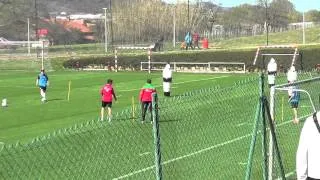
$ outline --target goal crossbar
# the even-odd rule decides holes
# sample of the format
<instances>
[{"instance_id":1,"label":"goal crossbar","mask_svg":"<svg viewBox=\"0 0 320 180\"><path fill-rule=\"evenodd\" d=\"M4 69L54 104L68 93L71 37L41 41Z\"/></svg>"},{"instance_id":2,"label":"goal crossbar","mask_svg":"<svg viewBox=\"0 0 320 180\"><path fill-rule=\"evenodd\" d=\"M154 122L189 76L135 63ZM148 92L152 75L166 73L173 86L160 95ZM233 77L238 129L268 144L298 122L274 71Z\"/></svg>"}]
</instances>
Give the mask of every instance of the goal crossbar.
<instances>
[{"instance_id":1,"label":"goal crossbar","mask_svg":"<svg viewBox=\"0 0 320 180\"><path fill-rule=\"evenodd\" d=\"M211 70L212 66L219 65L238 65L242 67L242 70L240 71L232 71L230 72L239 73L245 73L246 69L246 67L245 63L241 62L170 62L171 65L173 65L173 70L177 72L178 72L178 66L180 65L184 65L188 66L193 65L197 66L198 65L203 65L205 66L203 67L208 69L204 72L216 72ZM152 62L149 64L155 65L164 65L168 63L166 62ZM143 69L143 64L148 64L150 63L148 62L140 62L141 66L140 69L143 70L148 70L144 68ZM156 67L154 67L150 70L161 71L162 69L162 67L158 68Z\"/></svg>"},{"instance_id":2,"label":"goal crossbar","mask_svg":"<svg viewBox=\"0 0 320 180\"><path fill-rule=\"evenodd\" d=\"M149 63L148 69L149 75L151 72L151 52L154 47L154 45L149 45L151 46L119 46L114 49L114 56L115 70L117 73L118 69L118 50L147 50L148 52L148 65Z\"/></svg>"},{"instance_id":3,"label":"goal crossbar","mask_svg":"<svg viewBox=\"0 0 320 180\"><path fill-rule=\"evenodd\" d=\"M257 49L254 60L253 61L253 65L256 65L256 62L259 56L259 55L272 56L272 55L277 56L293 56L291 66L295 64L295 60L297 55L299 55L298 48L297 46L293 45L274 45L270 46L259 46ZM259 52L263 49L293 49L294 51L294 53L293 54L289 53L261 53Z\"/></svg>"}]
</instances>

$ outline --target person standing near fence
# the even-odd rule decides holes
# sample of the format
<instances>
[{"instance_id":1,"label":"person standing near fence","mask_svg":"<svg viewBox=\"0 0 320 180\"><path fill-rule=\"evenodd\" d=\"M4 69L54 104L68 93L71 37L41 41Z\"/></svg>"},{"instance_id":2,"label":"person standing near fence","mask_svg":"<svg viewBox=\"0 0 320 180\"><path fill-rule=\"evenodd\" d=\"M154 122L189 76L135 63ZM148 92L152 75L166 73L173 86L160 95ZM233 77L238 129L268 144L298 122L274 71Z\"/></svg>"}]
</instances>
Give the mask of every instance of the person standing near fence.
<instances>
[{"instance_id":1,"label":"person standing near fence","mask_svg":"<svg viewBox=\"0 0 320 180\"><path fill-rule=\"evenodd\" d=\"M188 47L192 48L192 38L190 32L187 32L186 36L185 36L186 50L188 50Z\"/></svg>"},{"instance_id":2,"label":"person standing near fence","mask_svg":"<svg viewBox=\"0 0 320 180\"><path fill-rule=\"evenodd\" d=\"M172 70L170 69L170 65L168 62L165 66L165 68L164 68L162 73L163 81L163 88L164 96L168 96L168 97L170 96L170 92L172 80Z\"/></svg>"},{"instance_id":3,"label":"person standing near fence","mask_svg":"<svg viewBox=\"0 0 320 180\"><path fill-rule=\"evenodd\" d=\"M149 109L151 116L151 123L153 122L152 118L152 94L157 92L156 91L155 87L150 83L152 83L151 79L147 79L147 82L140 91L140 95L139 97L141 105L142 115L141 123L143 123L145 122L145 118L147 110Z\"/></svg>"},{"instance_id":4,"label":"person standing near fence","mask_svg":"<svg viewBox=\"0 0 320 180\"><path fill-rule=\"evenodd\" d=\"M287 73L287 77L288 83L294 83L297 79L297 73L294 65L292 65L288 71Z\"/></svg>"},{"instance_id":5,"label":"person standing near fence","mask_svg":"<svg viewBox=\"0 0 320 180\"><path fill-rule=\"evenodd\" d=\"M274 58L271 58L267 66L268 77L268 81L269 87L271 87L275 85L275 80L277 72L277 64Z\"/></svg>"},{"instance_id":6,"label":"person standing near fence","mask_svg":"<svg viewBox=\"0 0 320 180\"><path fill-rule=\"evenodd\" d=\"M104 119L105 108L107 107L108 111L108 121L111 122L112 118L112 105L113 99L117 101L116 95L114 91L114 89L112 85L113 84L113 80L112 79L108 79L106 84L101 88L100 92L102 101L101 114L100 120L103 121Z\"/></svg>"},{"instance_id":7,"label":"person standing near fence","mask_svg":"<svg viewBox=\"0 0 320 180\"><path fill-rule=\"evenodd\" d=\"M290 88L289 86L291 93L291 97L290 95L289 101L291 105L291 109L292 107L294 117L293 118L293 123L297 124L299 123L298 114L298 107L300 99L300 92L296 90L299 89L295 86L291 86Z\"/></svg>"},{"instance_id":8,"label":"person standing near fence","mask_svg":"<svg viewBox=\"0 0 320 180\"><path fill-rule=\"evenodd\" d=\"M320 125L319 127L320 119L320 113L315 113L313 115L307 118L301 131L299 143L296 155L296 165L297 179L300 180L320 180Z\"/></svg>"},{"instance_id":9,"label":"person standing near fence","mask_svg":"<svg viewBox=\"0 0 320 180\"><path fill-rule=\"evenodd\" d=\"M198 33L196 32L194 32L192 37L193 39L193 47L196 48L196 46L199 50L200 49L199 46L199 41L200 37Z\"/></svg>"},{"instance_id":10,"label":"person standing near fence","mask_svg":"<svg viewBox=\"0 0 320 180\"><path fill-rule=\"evenodd\" d=\"M36 86L39 86L41 99L41 102L46 102L47 98L46 100L46 95L47 87L49 84L49 79L44 69L41 69L40 73L37 77L36 82Z\"/></svg>"}]
</instances>

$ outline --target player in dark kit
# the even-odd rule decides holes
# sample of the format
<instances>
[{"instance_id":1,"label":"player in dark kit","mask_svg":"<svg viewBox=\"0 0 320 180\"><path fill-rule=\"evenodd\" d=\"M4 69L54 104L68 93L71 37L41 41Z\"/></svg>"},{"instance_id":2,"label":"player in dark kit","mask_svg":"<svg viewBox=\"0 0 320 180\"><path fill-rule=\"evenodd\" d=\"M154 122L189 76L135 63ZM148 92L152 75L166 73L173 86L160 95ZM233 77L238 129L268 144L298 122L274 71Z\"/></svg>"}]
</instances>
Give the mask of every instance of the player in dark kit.
<instances>
[{"instance_id":1,"label":"player in dark kit","mask_svg":"<svg viewBox=\"0 0 320 180\"><path fill-rule=\"evenodd\" d=\"M151 84L151 79L148 79L147 82L140 91L140 98L142 113L142 118L141 122L144 123L145 119L146 112L148 108L149 108L151 115L151 123L153 122L152 119L152 94L157 92L156 91L155 87Z\"/></svg>"},{"instance_id":2,"label":"player in dark kit","mask_svg":"<svg viewBox=\"0 0 320 180\"><path fill-rule=\"evenodd\" d=\"M44 102L46 101L46 95L47 87L49 84L49 79L44 69L43 70L42 68L40 73L37 77L36 82L36 86L39 86L41 98L41 101Z\"/></svg>"}]
</instances>

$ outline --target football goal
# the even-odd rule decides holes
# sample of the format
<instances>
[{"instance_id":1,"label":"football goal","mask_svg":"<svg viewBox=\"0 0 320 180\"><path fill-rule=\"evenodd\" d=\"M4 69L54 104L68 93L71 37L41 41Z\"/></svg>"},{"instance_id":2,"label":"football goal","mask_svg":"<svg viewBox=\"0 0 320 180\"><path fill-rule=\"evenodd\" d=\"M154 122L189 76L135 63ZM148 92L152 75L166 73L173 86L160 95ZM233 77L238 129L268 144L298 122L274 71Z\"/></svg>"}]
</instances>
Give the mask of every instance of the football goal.
<instances>
[{"instance_id":1,"label":"football goal","mask_svg":"<svg viewBox=\"0 0 320 180\"><path fill-rule=\"evenodd\" d=\"M154 45L149 45L151 46L120 46L115 48L114 53L114 65L111 69L117 72L117 71L121 69L121 66L119 69L118 62L118 54L120 50L147 50L148 58L147 56L148 62L147 61L148 65L148 72L151 73L151 56L152 52L151 54L153 47L154 49Z\"/></svg>"},{"instance_id":2,"label":"football goal","mask_svg":"<svg viewBox=\"0 0 320 180\"><path fill-rule=\"evenodd\" d=\"M172 70L175 72L180 72L201 73L245 73L246 71L246 67L245 63L241 62L170 62ZM151 70L152 71L159 71L163 70L164 67L167 62L141 62L141 63L140 67L141 71Z\"/></svg>"},{"instance_id":3,"label":"football goal","mask_svg":"<svg viewBox=\"0 0 320 180\"><path fill-rule=\"evenodd\" d=\"M33 41L14 41L4 40L0 38L0 60L2 60L0 63L0 69L11 70L38 70L44 68L48 70L52 69L49 57L49 41L45 40Z\"/></svg>"},{"instance_id":4,"label":"football goal","mask_svg":"<svg viewBox=\"0 0 320 180\"><path fill-rule=\"evenodd\" d=\"M271 58L275 58L278 65L280 71L286 71L290 66L295 65L297 69L303 70L302 58L302 54L299 51L297 46L293 45L274 45L272 46L260 46L258 47L253 61L253 65L265 69L270 59Z\"/></svg>"},{"instance_id":5,"label":"football goal","mask_svg":"<svg viewBox=\"0 0 320 180\"><path fill-rule=\"evenodd\" d=\"M289 102L288 93L295 91L300 94L299 104L297 109L299 122L303 123L305 119L320 109L320 94L319 90L320 84L320 77L316 77L294 82L296 83L289 83L277 85L272 87L270 91L270 113L276 128L276 136L279 142L280 146L280 151L282 158L283 162L282 162L284 170L287 176L295 176L295 158L297 147L299 142L299 138L301 127L300 125L296 125L292 123L293 117L294 117L293 110ZM274 148L274 143L270 136L269 147L269 159L268 165L269 179L279 178L279 168L276 163L274 163Z\"/></svg>"}]
</instances>

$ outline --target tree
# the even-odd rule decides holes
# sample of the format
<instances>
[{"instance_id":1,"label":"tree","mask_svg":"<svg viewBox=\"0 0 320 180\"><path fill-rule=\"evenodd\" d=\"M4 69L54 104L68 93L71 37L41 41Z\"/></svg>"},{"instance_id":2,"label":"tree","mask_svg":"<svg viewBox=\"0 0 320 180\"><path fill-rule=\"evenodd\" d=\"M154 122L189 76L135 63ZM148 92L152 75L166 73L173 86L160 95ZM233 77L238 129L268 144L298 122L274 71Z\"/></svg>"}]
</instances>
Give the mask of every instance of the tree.
<instances>
[{"instance_id":1,"label":"tree","mask_svg":"<svg viewBox=\"0 0 320 180\"><path fill-rule=\"evenodd\" d=\"M320 11L315 10L312 10L308 11L305 15L306 22L307 21L316 22L320 22Z\"/></svg>"}]
</instances>

